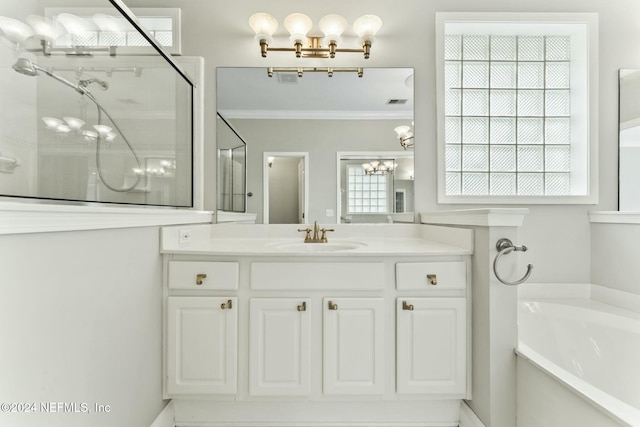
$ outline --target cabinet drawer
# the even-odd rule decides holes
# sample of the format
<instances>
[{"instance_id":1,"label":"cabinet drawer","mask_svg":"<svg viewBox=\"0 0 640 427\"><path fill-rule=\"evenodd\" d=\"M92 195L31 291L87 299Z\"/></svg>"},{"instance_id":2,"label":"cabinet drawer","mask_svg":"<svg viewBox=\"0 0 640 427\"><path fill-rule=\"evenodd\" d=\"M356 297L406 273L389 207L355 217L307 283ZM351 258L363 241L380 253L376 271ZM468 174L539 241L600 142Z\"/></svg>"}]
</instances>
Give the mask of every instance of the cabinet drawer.
<instances>
[{"instance_id":1,"label":"cabinet drawer","mask_svg":"<svg viewBox=\"0 0 640 427\"><path fill-rule=\"evenodd\" d=\"M384 263L369 262L338 263L278 262L253 262L251 266L251 288L255 290L367 290L384 289L385 268Z\"/></svg>"},{"instance_id":2,"label":"cabinet drawer","mask_svg":"<svg viewBox=\"0 0 640 427\"><path fill-rule=\"evenodd\" d=\"M396 263L396 285L398 290L427 290L450 289L464 289L466 286L466 267L465 262L435 262L413 263Z\"/></svg>"},{"instance_id":3,"label":"cabinet drawer","mask_svg":"<svg viewBox=\"0 0 640 427\"><path fill-rule=\"evenodd\" d=\"M187 289L210 290L238 290L238 275L239 267L237 262L195 262L173 261L169 263L168 285L170 289Z\"/></svg>"}]
</instances>

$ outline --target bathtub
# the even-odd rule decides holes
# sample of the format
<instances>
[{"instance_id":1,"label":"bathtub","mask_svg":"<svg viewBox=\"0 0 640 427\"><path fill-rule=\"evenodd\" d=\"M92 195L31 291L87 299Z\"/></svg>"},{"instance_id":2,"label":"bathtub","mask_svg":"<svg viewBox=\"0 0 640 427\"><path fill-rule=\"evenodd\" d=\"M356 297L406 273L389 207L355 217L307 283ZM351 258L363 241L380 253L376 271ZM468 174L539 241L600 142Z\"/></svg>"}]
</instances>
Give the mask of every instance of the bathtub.
<instances>
[{"instance_id":1,"label":"bathtub","mask_svg":"<svg viewBox=\"0 0 640 427\"><path fill-rule=\"evenodd\" d=\"M620 309L588 299L580 300L556 300L520 301L518 310L517 387L518 427L550 427L556 425L594 427L623 426L640 426L640 314Z\"/></svg>"}]
</instances>

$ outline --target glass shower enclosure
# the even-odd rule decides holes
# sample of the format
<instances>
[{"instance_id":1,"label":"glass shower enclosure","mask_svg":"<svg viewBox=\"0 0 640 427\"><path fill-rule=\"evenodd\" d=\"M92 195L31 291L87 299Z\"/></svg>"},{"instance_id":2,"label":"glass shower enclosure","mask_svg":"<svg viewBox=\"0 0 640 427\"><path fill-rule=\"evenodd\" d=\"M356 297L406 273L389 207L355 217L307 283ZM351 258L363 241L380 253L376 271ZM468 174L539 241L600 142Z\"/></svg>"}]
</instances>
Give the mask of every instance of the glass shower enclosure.
<instances>
[{"instance_id":1,"label":"glass shower enclosure","mask_svg":"<svg viewBox=\"0 0 640 427\"><path fill-rule=\"evenodd\" d=\"M1 199L83 204L92 203L178 207L193 207L193 106L194 86L189 77L140 23L119 0L104 0L98 8L93 0L90 7L78 8L47 7L47 1L26 0L22 2L3 2L0 6L0 192ZM158 31L156 36L171 42L171 31Z\"/></svg>"}]
</instances>

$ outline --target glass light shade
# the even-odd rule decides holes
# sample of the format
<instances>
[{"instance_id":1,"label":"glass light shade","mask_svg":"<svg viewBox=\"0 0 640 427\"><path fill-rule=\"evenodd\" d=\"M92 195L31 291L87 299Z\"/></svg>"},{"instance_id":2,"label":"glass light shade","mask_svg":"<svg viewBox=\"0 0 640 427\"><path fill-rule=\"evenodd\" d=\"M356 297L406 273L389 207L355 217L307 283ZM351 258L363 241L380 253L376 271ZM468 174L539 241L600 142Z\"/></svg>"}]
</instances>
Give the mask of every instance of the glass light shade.
<instances>
[{"instance_id":1,"label":"glass light shade","mask_svg":"<svg viewBox=\"0 0 640 427\"><path fill-rule=\"evenodd\" d=\"M340 15L336 14L331 14L323 17L319 22L319 27L322 32L325 36L325 41L338 41L343 33L346 29L348 25L347 20Z\"/></svg>"},{"instance_id":2,"label":"glass light shade","mask_svg":"<svg viewBox=\"0 0 640 427\"><path fill-rule=\"evenodd\" d=\"M286 17L283 23L285 27L290 34L290 41L305 41L307 34L313 26L312 20L307 16L303 14L299 13L292 13Z\"/></svg>"},{"instance_id":3,"label":"glass light shade","mask_svg":"<svg viewBox=\"0 0 640 427\"><path fill-rule=\"evenodd\" d=\"M114 132L108 132L105 137L105 141L110 142L114 141L117 136L118 135Z\"/></svg>"},{"instance_id":4,"label":"glass light shade","mask_svg":"<svg viewBox=\"0 0 640 427\"><path fill-rule=\"evenodd\" d=\"M394 129L397 134L399 138L406 138L411 136L412 134L410 131L410 126L399 126L395 128Z\"/></svg>"},{"instance_id":5,"label":"glass light shade","mask_svg":"<svg viewBox=\"0 0 640 427\"><path fill-rule=\"evenodd\" d=\"M46 124L47 128L56 130L59 126L63 124L63 121L57 118L51 117L42 117L43 122Z\"/></svg>"},{"instance_id":6,"label":"glass light shade","mask_svg":"<svg viewBox=\"0 0 640 427\"><path fill-rule=\"evenodd\" d=\"M73 117L63 117L63 119L71 129L78 131L79 130L83 127L85 123L83 120Z\"/></svg>"},{"instance_id":7,"label":"glass light shade","mask_svg":"<svg viewBox=\"0 0 640 427\"><path fill-rule=\"evenodd\" d=\"M62 13L57 16L57 21L60 22L67 32L74 35L82 35L88 32L93 31L97 31L98 27L91 22L85 19L75 15L68 13Z\"/></svg>"},{"instance_id":8,"label":"glass light shade","mask_svg":"<svg viewBox=\"0 0 640 427\"><path fill-rule=\"evenodd\" d=\"M60 124L56 129L57 132L63 133L67 133L71 132L71 128L68 125L64 124Z\"/></svg>"},{"instance_id":9,"label":"glass light shade","mask_svg":"<svg viewBox=\"0 0 640 427\"><path fill-rule=\"evenodd\" d=\"M378 16L374 15L363 15L356 20L353 25L353 29L356 34L362 39L367 40L371 40L376 34L380 29L382 25L382 20Z\"/></svg>"},{"instance_id":10,"label":"glass light shade","mask_svg":"<svg viewBox=\"0 0 640 427\"><path fill-rule=\"evenodd\" d=\"M52 20L38 15L29 15L26 19L27 23L32 27L35 32L36 37L52 42L54 41L64 33L64 31L61 27L56 25Z\"/></svg>"},{"instance_id":11,"label":"glass light shade","mask_svg":"<svg viewBox=\"0 0 640 427\"><path fill-rule=\"evenodd\" d=\"M4 16L0 16L0 28L5 38L15 43L23 43L27 39L35 34L33 29L28 25L18 20Z\"/></svg>"},{"instance_id":12,"label":"glass light shade","mask_svg":"<svg viewBox=\"0 0 640 427\"><path fill-rule=\"evenodd\" d=\"M93 127L101 136L105 137L108 133L112 131L112 128L104 125L93 125Z\"/></svg>"},{"instance_id":13,"label":"glass light shade","mask_svg":"<svg viewBox=\"0 0 640 427\"><path fill-rule=\"evenodd\" d=\"M254 13L249 19L249 25L255 33L257 35L265 35L270 37L277 31L278 27L278 23L276 19L271 15L267 13Z\"/></svg>"}]
</instances>

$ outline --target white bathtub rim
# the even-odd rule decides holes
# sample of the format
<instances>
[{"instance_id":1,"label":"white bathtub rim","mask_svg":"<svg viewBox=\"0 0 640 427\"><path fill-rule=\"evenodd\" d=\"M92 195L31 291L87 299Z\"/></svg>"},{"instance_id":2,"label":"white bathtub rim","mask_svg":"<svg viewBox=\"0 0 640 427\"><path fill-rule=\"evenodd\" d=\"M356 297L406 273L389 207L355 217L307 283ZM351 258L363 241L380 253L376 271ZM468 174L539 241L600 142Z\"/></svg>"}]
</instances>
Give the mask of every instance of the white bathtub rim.
<instances>
[{"instance_id":1,"label":"white bathtub rim","mask_svg":"<svg viewBox=\"0 0 640 427\"><path fill-rule=\"evenodd\" d=\"M514 351L518 356L530 363L538 369L545 373L572 392L577 394L594 407L602 411L625 426L630 427L640 427L640 410L633 407L600 390L556 365L522 342L518 342L518 348Z\"/></svg>"},{"instance_id":2,"label":"white bathtub rim","mask_svg":"<svg viewBox=\"0 0 640 427\"><path fill-rule=\"evenodd\" d=\"M519 300L519 310L523 310L522 306L526 306L530 303L539 303L542 307L541 312L544 316L546 314L556 317L567 318L577 320L585 320L591 323L597 323L614 328L636 333L640 330L640 313L591 299L547 299L537 300ZM585 312L589 312L589 317L585 319Z\"/></svg>"}]
</instances>

